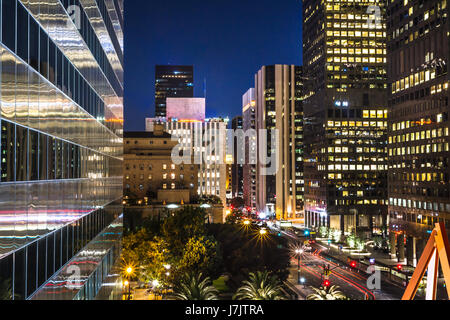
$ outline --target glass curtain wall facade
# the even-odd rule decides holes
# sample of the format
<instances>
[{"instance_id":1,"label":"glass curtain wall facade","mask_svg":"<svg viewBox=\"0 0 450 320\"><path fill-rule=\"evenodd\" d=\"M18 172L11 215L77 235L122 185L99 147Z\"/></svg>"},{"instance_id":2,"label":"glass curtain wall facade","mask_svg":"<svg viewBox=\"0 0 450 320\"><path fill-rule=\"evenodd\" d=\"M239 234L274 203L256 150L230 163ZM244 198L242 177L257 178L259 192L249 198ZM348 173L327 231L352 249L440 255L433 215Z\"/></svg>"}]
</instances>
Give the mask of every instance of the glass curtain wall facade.
<instances>
[{"instance_id":1,"label":"glass curtain wall facade","mask_svg":"<svg viewBox=\"0 0 450 320\"><path fill-rule=\"evenodd\" d=\"M123 1L103 0L22 0L0 0L0 98L1 167L0 198L0 280L8 284L1 287L11 299L29 299L55 274L98 234L121 214L122 183L123 81L123 34L121 30Z\"/></svg>"},{"instance_id":2,"label":"glass curtain wall facade","mask_svg":"<svg viewBox=\"0 0 450 320\"><path fill-rule=\"evenodd\" d=\"M303 104L304 108L305 174L305 210L306 226L313 227L327 226L345 232L355 231L380 233L386 231L387 205L387 94L386 59L386 2L379 0L303 0L303 7L303 69L305 77Z\"/></svg>"}]
</instances>

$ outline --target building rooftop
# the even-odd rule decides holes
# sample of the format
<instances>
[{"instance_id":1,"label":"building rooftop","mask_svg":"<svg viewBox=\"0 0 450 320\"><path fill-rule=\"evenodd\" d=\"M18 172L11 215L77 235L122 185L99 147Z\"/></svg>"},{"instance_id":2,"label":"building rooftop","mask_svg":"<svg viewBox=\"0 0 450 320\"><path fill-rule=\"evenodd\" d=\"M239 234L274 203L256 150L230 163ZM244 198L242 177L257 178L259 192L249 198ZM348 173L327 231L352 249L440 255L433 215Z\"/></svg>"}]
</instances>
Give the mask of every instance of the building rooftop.
<instances>
[{"instance_id":1,"label":"building rooftop","mask_svg":"<svg viewBox=\"0 0 450 320\"><path fill-rule=\"evenodd\" d=\"M124 132L124 137L125 139L130 138L169 138L169 140L172 136L172 135L166 132L159 133L142 131L137 132L139 131L132 132L134 131L130 131L128 132Z\"/></svg>"}]
</instances>

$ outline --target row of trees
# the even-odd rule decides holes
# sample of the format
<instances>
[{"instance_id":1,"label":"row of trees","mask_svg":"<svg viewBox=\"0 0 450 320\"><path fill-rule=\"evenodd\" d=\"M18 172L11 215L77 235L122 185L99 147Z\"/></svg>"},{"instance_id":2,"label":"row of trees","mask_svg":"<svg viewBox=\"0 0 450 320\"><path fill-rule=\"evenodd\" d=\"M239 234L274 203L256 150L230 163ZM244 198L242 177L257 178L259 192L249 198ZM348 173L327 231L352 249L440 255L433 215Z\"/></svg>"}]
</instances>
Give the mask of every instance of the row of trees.
<instances>
[{"instance_id":1,"label":"row of trees","mask_svg":"<svg viewBox=\"0 0 450 320\"><path fill-rule=\"evenodd\" d=\"M206 213L202 208L184 207L163 220L146 220L141 229L126 235L123 240L122 260L123 264L123 276L132 278L148 285L155 282L166 288L171 288L180 294L173 298L187 296L192 299L202 291L206 290L206 294L200 295L207 300L215 297L216 292L210 288L211 279L216 279L223 275L227 275L227 286L230 292L240 292L243 281L264 280L265 284L269 278L273 284L268 293L260 292L261 296L274 297L279 284L288 278L289 252L286 247L287 245L281 237L267 235L263 238L259 237L259 228L255 226L245 226L241 223L236 222L225 224L207 224ZM132 275L127 274L126 270L130 265L134 271ZM188 293L191 287L192 295ZM236 298L242 297L241 293Z\"/></svg>"},{"instance_id":2,"label":"row of trees","mask_svg":"<svg viewBox=\"0 0 450 320\"><path fill-rule=\"evenodd\" d=\"M237 291L233 297L236 300L285 300L286 298L282 290L281 283L278 278L267 271L264 272L249 273L249 279L243 282L242 286ZM213 286L209 277L204 278L201 274L197 276L193 275L184 277L174 288L171 298L178 300L219 300L219 291Z\"/></svg>"}]
</instances>

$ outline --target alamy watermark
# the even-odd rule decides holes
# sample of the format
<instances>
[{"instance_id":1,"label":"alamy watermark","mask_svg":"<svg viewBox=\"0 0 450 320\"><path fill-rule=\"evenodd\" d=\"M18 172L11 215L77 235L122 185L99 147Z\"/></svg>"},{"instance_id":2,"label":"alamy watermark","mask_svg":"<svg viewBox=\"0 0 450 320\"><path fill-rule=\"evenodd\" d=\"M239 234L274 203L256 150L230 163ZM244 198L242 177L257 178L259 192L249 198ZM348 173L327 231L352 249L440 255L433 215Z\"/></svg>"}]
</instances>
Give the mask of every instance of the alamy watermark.
<instances>
[{"instance_id":1,"label":"alamy watermark","mask_svg":"<svg viewBox=\"0 0 450 320\"><path fill-rule=\"evenodd\" d=\"M75 24L76 27L79 31L81 28L81 7L77 5L69 5L67 9L67 13L69 14L69 18L70 18L67 22L67 27L70 28L72 23Z\"/></svg>"},{"instance_id":2,"label":"alamy watermark","mask_svg":"<svg viewBox=\"0 0 450 320\"><path fill-rule=\"evenodd\" d=\"M177 141L178 143L172 150L172 161L175 165L188 164L204 164L208 165L221 164L225 163L226 155L232 155L235 164L243 165L248 164L255 165L259 164L260 172L261 175L276 175L279 169L279 165L278 156L280 151L279 140L280 137L279 130L275 129L268 130L264 129L256 130L252 129L245 131L241 129L235 130L228 130L224 129L219 131L215 130L204 130L200 127L193 130L193 135L172 134L172 141Z\"/></svg>"},{"instance_id":3,"label":"alamy watermark","mask_svg":"<svg viewBox=\"0 0 450 320\"><path fill-rule=\"evenodd\" d=\"M366 12L369 16L367 20L367 24L369 28L380 29L382 28L382 18L381 9L379 6L375 5L371 5L367 8Z\"/></svg>"}]
</instances>

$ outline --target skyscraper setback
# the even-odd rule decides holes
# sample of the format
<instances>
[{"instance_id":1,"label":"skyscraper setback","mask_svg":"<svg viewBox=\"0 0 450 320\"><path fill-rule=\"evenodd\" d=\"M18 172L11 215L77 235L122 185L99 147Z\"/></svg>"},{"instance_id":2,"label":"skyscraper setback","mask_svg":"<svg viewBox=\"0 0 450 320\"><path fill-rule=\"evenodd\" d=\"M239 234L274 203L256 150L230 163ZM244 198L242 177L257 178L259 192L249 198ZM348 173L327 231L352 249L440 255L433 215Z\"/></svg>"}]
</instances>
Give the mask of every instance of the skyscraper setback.
<instances>
[{"instance_id":1,"label":"skyscraper setback","mask_svg":"<svg viewBox=\"0 0 450 320\"><path fill-rule=\"evenodd\" d=\"M369 2L303 0L303 44L304 80L305 154L305 210L307 226L326 226L348 232L355 230L380 233L387 222L387 115L386 42L385 1L376 0Z\"/></svg>"},{"instance_id":2,"label":"skyscraper setback","mask_svg":"<svg viewBox=\"0 0 450 320\"><path fill-rule=\"evenodd\" d=\"M193 66L156 65L155 70L155 117L166 117L166 98L194 98L194 73Z\"/></svg>"},{"instance_id":3,"label":"skyscraper setback","mask_svg":"<svg viewBox=\"0 0 450 320\"><path fill-rule=\"evenodd\" d=\"M114 284L110 271L119 254L122 225L121 219L122 187L123 65L123 34L122 29L123 1L100 0L95 2L85 0L73 1L3 0L1 4L1 97L0 278L2 285L8 283L11 287L1 289L10 292L10 299L93 299L100 293L109 298L115 286L101 286L108 277ZM75 11L79 13L73 22L69 12ZM67 279L73 279L76 285L71 286ZM77 278L70 278L75 271Z\"/></svg>"}]
</instances>

